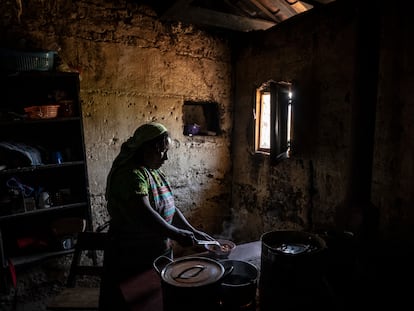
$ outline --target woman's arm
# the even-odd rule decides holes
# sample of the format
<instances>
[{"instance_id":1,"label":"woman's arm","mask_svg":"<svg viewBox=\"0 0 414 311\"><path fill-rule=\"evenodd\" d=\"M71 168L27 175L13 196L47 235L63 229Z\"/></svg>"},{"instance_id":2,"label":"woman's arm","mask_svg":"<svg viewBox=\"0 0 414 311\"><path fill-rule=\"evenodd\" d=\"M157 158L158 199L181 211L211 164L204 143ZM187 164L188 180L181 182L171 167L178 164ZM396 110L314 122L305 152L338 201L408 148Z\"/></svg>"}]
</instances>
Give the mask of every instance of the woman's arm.
<instances>
[{"instance_id":1,"label":"woman's arm","mask_svg":"<svg viewBox=\"0 0 414 311\"><path fill-rule=\"evenodd\" d=\"M208 234L193 227L183 214L177 207L174 215L173 222L174 225L179 228L184 228L182 229L188 230L194 233L194 234L197 239L206 240L214 240L214 238L209 235Z\"/></svg>"},{"instance_id":2,"label":"woman's arm","mask_svg":"<svg viewBox=\"0 0 414 311\"><path fill-rule=\"evenodd\" d=\"M134 217L140 217L140 214L145 217L149 221L148 225L154 228L154 230L159 232L164 235L176 241L183 246L189 246L193 245L194 239L194 234L192 230L187 227L180 227L172 225L165 221L163 217L153 209L150 203L148 196L141 196L133 198L135 199L128 202L129 216L131 211L135 211Z\"/></svg>"}]
</instances>

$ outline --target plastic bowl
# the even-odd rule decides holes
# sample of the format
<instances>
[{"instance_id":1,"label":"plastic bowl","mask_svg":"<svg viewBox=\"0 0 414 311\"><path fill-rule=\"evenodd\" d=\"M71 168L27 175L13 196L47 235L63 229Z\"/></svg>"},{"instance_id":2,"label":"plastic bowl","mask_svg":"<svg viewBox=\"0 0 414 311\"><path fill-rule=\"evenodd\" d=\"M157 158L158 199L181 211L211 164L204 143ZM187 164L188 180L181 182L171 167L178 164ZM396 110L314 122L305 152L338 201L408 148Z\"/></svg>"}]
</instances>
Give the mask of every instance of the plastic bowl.
<instances>
[{"instance_id":1,"label":"plastic bowl","mask_svg":"<svg viewBox=\"0 0 414 311\"><path fill-rule=\"evenodd\" d=\"M184 134L190 136L199 134L200 128L200 126L196 124L189 124L184 126Z\"/></svg>"}]
</instances>

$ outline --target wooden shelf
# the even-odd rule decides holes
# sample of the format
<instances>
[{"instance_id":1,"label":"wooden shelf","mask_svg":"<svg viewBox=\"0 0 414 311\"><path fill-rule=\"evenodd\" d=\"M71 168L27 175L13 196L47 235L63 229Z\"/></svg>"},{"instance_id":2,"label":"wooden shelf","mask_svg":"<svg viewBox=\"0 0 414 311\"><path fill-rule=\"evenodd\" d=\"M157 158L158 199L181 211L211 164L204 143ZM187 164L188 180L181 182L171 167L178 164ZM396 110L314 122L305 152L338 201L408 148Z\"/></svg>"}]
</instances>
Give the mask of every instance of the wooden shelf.
<instances>
[{"instance_id":1,"label":"wooden shelf","mask_svg":"<svg viewBox=\"0 0 414 311\"><path fill-rule=\"evenodd\" d=\"M3 221L18 218L28 217L32 216L36 214L36 215L53 212L54 211L59 211L77 208L85 206L87 206L87 202L78 202L80 203L75 203L69 204L50 207L48 208L38 209L31 211L21 212L13 214L0 216L0 221Z\"/></svg>"},{"instance_id":2,"label":"wooden shelf","mask_svg":"<svg viewBox=\"0 0 414 311\"><path fill-rule=\"evenodd\" d=\"M85 219L87 229L92 228L88 179L81 101L79 96L80 92L79 73L49 72L24 72L7 75L0 75L0 142L22 143L23 148L17 150L5 147L1 149L0 192L0 269L0 285L9 283L7 268L9 262L15 266L39 263L44 260L73 253L73 249L65 250L58 245L60 241L53 228L54 224L65 218ZM24 108L32 106L64 103L71 100L73 111L68 118L65 112L62 108L55 119L27 119ZM37 244L21 245L24 239L45 242L38 246ZM36 159L28 155L24 146L33 147ZM61 160L54 159L57 152L62 154ZM39 206L51 206L42 208Z\"/></svg>"},{"instance_id":3,"label":"wooden shelf","mask_svg":"<svg viewBox=\"0 0 414 311\"><path fill-rule=\"evenodd\" d=\"M78 117L61 117L46 119L27 119L23 117L21 118L16 117L16 119L4 120L0 120L0 125L5 125L10 126L26 124L33 125L31 124L45 123L64 122L79 121L80 117L76 116Z\"/></svg>"},{"instance_id":4,"label":"wooden shelf","mask_svg":"<svg viewBox=\"0 0 414 311\"><path fill-rule=\"evenodd\" d=\"M10 174L26 172L32 172L42 170L53 169L74 166L84 165L84 161L73 161L69 162L64 162L60 164L51 164L37 165L24 167L9 169L5 169L0 171L0 174Z\"/></svg>"},{"instance_id":5,"label":"wooden shelf","mask_svg":"<svg viewBox=\"0 0 414 311\"><path fill-rule=\"evenodd\" d=\"M67 250L55 251L38 253L31 255L19 256L15 257L11 257L10 260L14 266L19 266L33 263L41 261L47 259L65 255L73 253L74 249L69 249L71 250Z\"/></svg>"}]
</instances>

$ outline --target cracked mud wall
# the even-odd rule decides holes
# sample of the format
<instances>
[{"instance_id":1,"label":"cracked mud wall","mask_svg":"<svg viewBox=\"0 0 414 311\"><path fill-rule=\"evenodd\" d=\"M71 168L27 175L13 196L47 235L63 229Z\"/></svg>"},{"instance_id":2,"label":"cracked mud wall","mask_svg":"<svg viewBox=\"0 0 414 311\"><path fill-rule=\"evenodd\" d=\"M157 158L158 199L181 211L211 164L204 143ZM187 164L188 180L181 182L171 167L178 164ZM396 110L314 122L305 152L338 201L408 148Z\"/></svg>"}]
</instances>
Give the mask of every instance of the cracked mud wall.
<instances>
[{"instance_id":1,"label":"cracked mud wall","mask_svg":"<svg viewBox=\"0 0 414 311\"><path fill-rule=\"evenodd\" d=\"M172 135L173 145L169 152L169 159L163 167L173 187L177 205L188 217L192 224L213 234L221 234L223 221L228 218L230 209L232 107L231 54L229 41L225 36L176 23L161 23L152 9L125 1L116 2L100 1L35 1L25 2L5 0L0 5L2 15L0 41L2 47L21 49L45 49L57 51L63 62L62 69L80 72L80 96L82 109L93 222L96 227L107 219L104 196L107 175L121 145L141 123L155 120L166 125ZM32 269L18 271L18 308L34 310L44 308L44 302L64 284L70 255L56 261L46 262ZM183 133L184 122L183 106L186 101L217 103L220 135L186 137ZM1 308L11 307L14 293L1 299ZM37 293L27 296L29 286Z\"/></svg>"},{"instance_id":2,"label":"cracked mud wall","mask_svg":"<svg viewBox=\"0 0 414 311\"><path fill-rule=\"evenodd\" d=\"M412 189L414 181L413 158L413 88L409 86L413 84L412 44L409 38L413 35L413 19L400 6L382 7L378 28L366 34L367 41L372 42L372 37L379 33L378 64L378 74L364 74L373 78L369 81L360 79L365 63L358 63L358 22L365 30L366 14L359 15L353 3L339 2L328 8L301 16L263 34L256 34L240 43L239 52L235 64L234 136L240 140L233 147L233 166L239 168L234 170L232 192L232 207L236 210L233 231L234 236L246 236L252 239L259 238L263 232L282 229L303 230L342 230L348 217L347 229L358 234L367 228L374 239L398 245L412 244L414 218ZM254 153L254 90L268 80L281 81L292 81L295 86L293 119L294 123L292 157L272 166L268 157ZM363 144L373 144L372 165L372 176L369 185L364 185L368 193L362 193L371 200L371 205L366 206L347 204L349 185L358 184L371 168L362 166L360 171L352 167L353 129L358 105L375 107L369 113L369 119L375 119L373 139ZM378 89L371 103L364 102L358 95L358 89L364 91L365 86L377 84ZM357 135L365 137L366 125L355 129ZM358 151L360 157L367 157L368 147ZM367 215L359 210L367 207Z\"/></svg>"},{"instance_id":3,"label":"cracked mud wall","mask_svg":"<svg viewBox=\"0 0 414 311\"><path fill-rule=\"evenodd\" d=\"M36 1L23 5L21 14L18 19L14 11L15 1L6 1L7 17L3 22L8 29L3 35L2 44L17 47L49 49L57 51L67 67L81 73L81 97L92 209L97 225L106 218L103 196L106 180L112 161L119 151L121 145L133 132L137 126L145 122L156 120L163 123L169 128L174 142L164 169L169 176L175 190L178 205L190 218L194 224L219 234L221 218L228 213L230 181L231 81L230 48L226 38L179 24L163 24L156 19L156 14L149 8L123 2L109 3L103 1L83 2L54 1L50 2ZM218 103L221 134L213 137L191 137L183 135L183 105L186 100Z\"/></svg>"},{"instance_id":4,"label":"cracked mud wall","mask_svg":"<svg viewBox=\"0 0 414 311\"><path fill-rule=\"evenodd\" d=\"M165 168L175 189L177 204L196 225L216 233L228 234L238 241L254 240L267 230L289 228L334 227L334 214L346 195L345 181L348 175L351 118L350 107L354 100L355 15L339 12L298 18L262 35L245 36L245 45L230 46L226 37L179 24L169 24L158 21L154 12L145 7L100 1L37 1L23 2L20 11L14 0L5 0L0 5L3 13L1 43L8 46L56 49L70 69L81 72L81 94L93 215L97 225L106 218L104 196L106 174L123 141L131 134L139 123L155 119L164 123L170 128L174 144ZM378 103L372 190L373 201L381 211L381 227L400 237L413 229L412 196L413 168L412 125L412 70L410 38L414 28L409 17L400 19L400 12L394 12L385 26L382 38L380 96ZM255 87L270 79L281 80L296 79L302 89L302 99L311 106L302 108L313 117L305 130L301 154L274 167L270 167L268 158L253 153L253 95ZM217 136L183 136L183 105L185 101L218 103L221 134ZM51 280L64 279L64 270L56 263L44 265L21 284L21 300L43 301L48 296L43 289L62 285ZM236 56L236 67L231 67L232 53ZM234 90L231 81L234 72ZM229 218L232 209L235 218Z\"/></svg>"}]
</instances>

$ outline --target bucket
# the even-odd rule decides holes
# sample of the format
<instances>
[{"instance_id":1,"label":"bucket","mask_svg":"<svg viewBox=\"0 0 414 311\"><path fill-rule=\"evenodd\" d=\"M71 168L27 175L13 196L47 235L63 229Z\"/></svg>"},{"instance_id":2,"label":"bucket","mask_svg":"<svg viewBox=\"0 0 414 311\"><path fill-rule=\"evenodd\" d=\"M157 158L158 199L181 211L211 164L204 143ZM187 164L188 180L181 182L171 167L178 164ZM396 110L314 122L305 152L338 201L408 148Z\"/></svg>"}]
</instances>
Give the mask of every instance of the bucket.
<instances>
[{"instance_id":1,"label":"bucket","mask_svg":"<svg viewBox=\"0 0 414 311\"><path fill-rule=\"evenodd\" d=\"M261 262L261 270L259 282L259 301L261 311L278 310L299 310L314 304L316 299L321 296L317 293L321 290L322 283L324 260L326 245L325 241L316 234L300 231L295 231L283 230L264 233L261 238L262 245Z\"/></svg>"}]
</instances>

